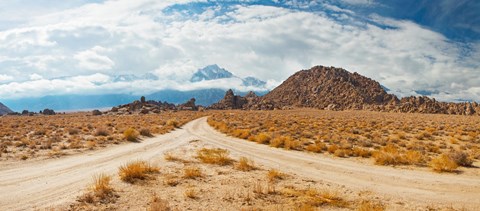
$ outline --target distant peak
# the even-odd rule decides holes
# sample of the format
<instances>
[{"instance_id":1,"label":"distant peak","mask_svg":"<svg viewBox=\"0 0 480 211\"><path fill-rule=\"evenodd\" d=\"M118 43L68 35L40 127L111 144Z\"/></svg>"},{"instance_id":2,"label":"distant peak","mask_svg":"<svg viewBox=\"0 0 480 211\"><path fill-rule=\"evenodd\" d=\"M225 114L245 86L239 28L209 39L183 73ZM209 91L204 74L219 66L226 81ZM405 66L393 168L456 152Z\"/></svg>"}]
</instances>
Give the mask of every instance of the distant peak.
<instances>
[{"instance_id":1,"label":"distant peak","mask_svg":"<svg viewBox=\"0 0 480 211\"><path fill-rule=\"evenodd\" d=\"M233 74L225 69L220 67L216 64L213 64L197 70L197 72L195 72L190 80L192 82L197 82L205 80L212 80L224 78L232 78Z\"/></svg>"}]
</instances>

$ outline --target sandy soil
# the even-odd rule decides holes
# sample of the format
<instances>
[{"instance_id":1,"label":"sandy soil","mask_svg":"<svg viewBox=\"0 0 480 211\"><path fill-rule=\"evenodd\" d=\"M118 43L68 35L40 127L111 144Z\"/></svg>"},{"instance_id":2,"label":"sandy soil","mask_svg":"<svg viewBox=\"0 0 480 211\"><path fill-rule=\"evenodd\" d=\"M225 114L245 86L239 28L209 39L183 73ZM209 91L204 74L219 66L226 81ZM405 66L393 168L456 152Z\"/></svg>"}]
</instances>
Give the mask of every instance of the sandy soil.
<instances>
[{"instance_id":1,"label":"sandy soil","mask_svg":"<svg viewBox=\"0 0 480 211\"><path fill-rule=\"evenodd\" d=\"M208 125L205 117L193 121L173 132L137 143L110 147L87 154L81 154L69 157L41 161L21 162L14 165L0 165L0 210L18 210L51 208L71 203L80 195L91 180L92 175L103 173L115 175L119 166L129 161L139 159L159 162L165 152L192 145L191 140L200 140L201 144L228 149L233 157L245 156L252 159L264 169L275 168L303 181L311 181L315 184L323 184L340 190L345 194L351 193L347 198L367 192L372 193L371 197L384 201L389 209L415 209L431 207L450 207L474 210L480 205L480 177L469 174L441 174L425 171L398 169L390 167L361 164L354 160L348 159L334 158L327 156L294 151L287 151L229 137L216 131ZM137 206L128 208L126 204L122 209L141 208Z\"/></svg>"}]
</instances>

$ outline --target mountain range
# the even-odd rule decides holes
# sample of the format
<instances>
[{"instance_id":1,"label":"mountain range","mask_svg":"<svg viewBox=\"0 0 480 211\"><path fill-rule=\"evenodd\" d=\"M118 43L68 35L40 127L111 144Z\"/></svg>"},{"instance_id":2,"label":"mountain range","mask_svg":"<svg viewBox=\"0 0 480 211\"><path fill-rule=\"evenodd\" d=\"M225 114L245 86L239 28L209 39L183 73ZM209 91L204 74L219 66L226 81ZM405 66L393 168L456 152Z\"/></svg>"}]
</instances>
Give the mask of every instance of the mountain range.
<instances>
[{"instance_id":1,"label":"mountain range","mask_svg":"<svg viewBox=\"0 0 480 211\"><path fill-rule=\"evenodd\" d=\"M33 98L7 99L3 99L2 102L14 111L20 112L26 110L37 112L46 108L53 109L59 111L68 111L94 109L110 107L128 103L141 97L139 95L129 94L112 94L90 95L82 95L76 94L74 95L56 95ZM200 88L193 90L177 90L171 89L161 90L150 94L146 94L145 97L150 100L165 101L176 104L184 103L192 98L196 98L196 104L201 105L208 106L222 99L226 90L218 88ZM267 93L266 82L253 77L242 78L237 76L225 69L215 64L198 69L191 77L190 83L195 84L200 84L206 81L212 81L226 79L237 79L241 81L241 86L245 89L254 89L257 95L263 95ZM159 80L159 77L150 73L142 75L135 75L129 74L112 76L111 79L114 82L131 82L141 80ZM246 92L237 92L246 94Z\"/></svg>"}]
</instances>

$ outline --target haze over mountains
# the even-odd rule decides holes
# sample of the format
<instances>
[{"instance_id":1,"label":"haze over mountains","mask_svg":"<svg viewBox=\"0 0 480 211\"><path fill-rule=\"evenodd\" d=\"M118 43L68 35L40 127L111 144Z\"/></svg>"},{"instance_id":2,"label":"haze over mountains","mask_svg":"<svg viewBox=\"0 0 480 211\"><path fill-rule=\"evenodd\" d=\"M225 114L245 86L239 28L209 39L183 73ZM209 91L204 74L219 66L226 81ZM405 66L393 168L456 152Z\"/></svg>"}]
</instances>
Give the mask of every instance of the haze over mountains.
<instances>
[{"instance_id":1,"label":"haze over mountains","mask_svg":"<svg viewBox=\"0 0 480 211\"><path fill-rule=\"evenodd\" d=\"M136 94L132 93L120 94L74 94L56 95L32 98L9 99L1 100L6 105L13 110L19 112L23 110L38 111L47 108L63 111L80 110L110 107L131 102L140 98L141 95L146 96L148 100L165 101L176 104L184 103L192 98L196 98L196 104L207 106L222 99L227 88L217 88L216 84L231 84L229 88L233 88L237 87L236 92L246 94L246 90L253 90L259 95L267 94L266 82L253 77L242 78L237 76L225 69L213 64L197 70L191 77L190 84L193 88L189 90L167 89L160 90L152 93ZM143 81L154 81L159 80L159 77L153 74L148 73L143 75L117 75L109 77L109 82L118 83L140 83ZM96 82L101 85L102 82Z\"/></svg>"}]
</instances>

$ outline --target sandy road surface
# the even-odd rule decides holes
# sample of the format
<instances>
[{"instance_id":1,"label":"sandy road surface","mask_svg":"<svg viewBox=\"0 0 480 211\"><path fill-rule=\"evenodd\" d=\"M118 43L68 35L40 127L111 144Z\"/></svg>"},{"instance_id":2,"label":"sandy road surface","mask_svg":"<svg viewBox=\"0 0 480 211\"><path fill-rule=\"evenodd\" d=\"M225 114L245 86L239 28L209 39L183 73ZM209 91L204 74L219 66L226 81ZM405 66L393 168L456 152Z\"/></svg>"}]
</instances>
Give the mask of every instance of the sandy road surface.
<instances>
[{"instance_id":1,"label":"sandy road surface","mask_svg":"<svg viewBox=\"0 0 480 211\"><path fill-rule=\"evenodd\" d=\"M439 174L431 172L395 169L390 167L367 165L361 165L354 161L346 159L334 159L320 155L293 151L287 151L229 137L216 131L208 125L205 117L191 122L171 133L146 140L140 143L135 143L111 147L86 154L82 154L58 159L53 159L35 162L27 162L13 166L0 165L0 210L19 210L49 207L73 201L91 180L92 175L103 172L115 174L119 166L131 160L140 159L148 160L154 157L162 156L164 152L187 143L191 140L199 139L209 144L230 150L234 156L246 156L265 166L278 169L284 172L317 180L321 180L341 185L354 190L369 190L395 200L403 200L427 204L462 205L468 209L474 209L480 206L480 178L466 175Z\"/></svg>"}]
</instances>

